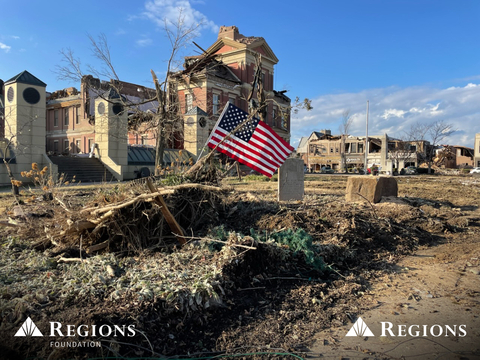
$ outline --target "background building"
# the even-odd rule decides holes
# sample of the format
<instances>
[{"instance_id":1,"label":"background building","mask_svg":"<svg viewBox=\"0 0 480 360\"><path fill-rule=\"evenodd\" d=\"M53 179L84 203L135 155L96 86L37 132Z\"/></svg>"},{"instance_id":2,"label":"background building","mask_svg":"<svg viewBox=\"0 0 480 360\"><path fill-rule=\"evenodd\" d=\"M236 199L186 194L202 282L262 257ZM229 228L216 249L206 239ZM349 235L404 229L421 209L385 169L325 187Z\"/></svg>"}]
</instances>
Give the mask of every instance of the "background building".
<instances>
[{"instance_id":1,"label":"background building","mask_svg":"<svg viewBox=\"0 0 480 360\"><path fill-rule=\"evenodd\" d=\"M279 61L263 37L247 37L241 34L236 26L221 26L217 40L200 56L186 57L183 71L172 74L171 79L172 92L176 93L180 112L183 116L184 136L184 148L196 155L201 152L225 104L229 102L247 112L252 104L248 102L248 97L251 91L256 69L256 55L261 55L261 79L263 86L263 92L268 104L265 120L285 141L290 142L290 100L283 91L274 91L274 67Z\"/></svg>"},{"instance_id":2,"label":"background building","mask_svg":"<svg viewBox=\"0 0 480 360\"><path fill-rule=\"evenodd\" d=\"M25 72L6 82L5 87L15 80L27 78L44 88L39 101L43 104L42 129L36 132L42 139L42 149L38 153L47 153L59 167L73 175L80 166L78 158L84 158L95 148L95 154L113 175L119 180L135 177L133 173L141 171L131 166L153 166L154 150L157 140L156 112L158 108L158 102L147 100L156 98L156 91L136 84L114 80L102 81L90 75L82 77L79 90L73 87L45 94L45 84ZM274 67L279 61L263 37L248 37L240 34L236 26L222 26L216 41L202 55L185 57L184 70L169 74L168 107L177 111L179 115L173 116L174 124L168 124L165 147L170 150L186 149L184 162L200 154L224 106L229 102L246 111L264 101L267 105L263 109L260 118L273 128L285 141L290 142L290 113L291 101L284 92L274 90ZM4 86L0 86L0 135L6 135L4 112L13 109L4 90ZM181 155L166 151L168 158L179 159ZM81 166L87 169L93 167L93 163L84 161ZM62 159L59 155L70 155L71 160ZM136 150L132 149L133 145L140 145ZM16 136L25 141L24 136ZM36 140L35 146L41 143Z\"/></svg>"},{"instance_id":3,"label":"background building","mask_svg":"<svg viewBox=\"0 0 480 360\"><path fill-rule=\"evenodd\" d=\"M297 152L300 153L307 169L311 172L318 172L324 167L329 167L340 172L341 166L342 156L345 156L346 168L352 171L365 168L365 157L366 141L365 137L358 137L347 135L342 148L342 137L339 135L331 135L331 130L323 130L320 132L313 132L307 140L303 139ZM369 136L368 141L367 168L377 167L384 171L393 173L394 169L400 169L409 166L418 166L418 153L425 153L428 142L424 141L404 141L392 138L385 134L382 136Z\"/></svg>"},{"instance_id":4,"label":"background building","mask_svg":"<svg viewBox=\"0 0 480 360\"><path fill-rule=\"evenodd\" d=\"M454 169L459 168L469 168L473 167L474 163L474 149L467 147L455 145L441 145L436 151L436 156L434 160L435 165L446 168Z\"/></svg>"},{"instance_id":5,"label":"background building","mask_svg":"<svg viewBox=\"0 0 480 360\"><path fill-rule=\"evenodd\" d=\"M142 118L156 111L158 104L154 101L144 104L140 104L146 99L152 98L156 92L152 89L130 83L112 80L108 82L99 80L89 75L82 78L79 91L73 87L51 93L47 98L46 111L46 120L47 152L52 155L83 154L90 152L95 141L95 100L100 97L112 103L111 92L122 95L121 100L117 107L121 106L129 119L129 144L136 144L155 145L155 137L149 129L144 129L139 135L137 120L140 113Z\"/></svg>"},{"instance_id":6,"label":"background building","mask_svg":"<svg viewBox=\"0 0 480 360\"><path fill-rule=\"evenodd\" d=\"M474 166L476 167L480 167L480 133L477 133L475 136L474 155Z\"/></svg>"}]
</instances>

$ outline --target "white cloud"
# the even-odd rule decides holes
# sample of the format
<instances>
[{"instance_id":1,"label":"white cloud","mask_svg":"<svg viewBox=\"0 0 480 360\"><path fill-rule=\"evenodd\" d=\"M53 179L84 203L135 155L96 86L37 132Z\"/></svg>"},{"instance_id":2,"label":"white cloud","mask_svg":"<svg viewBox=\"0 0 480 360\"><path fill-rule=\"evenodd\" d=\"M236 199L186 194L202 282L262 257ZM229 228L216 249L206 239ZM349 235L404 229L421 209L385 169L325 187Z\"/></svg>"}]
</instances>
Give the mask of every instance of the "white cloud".
<instances>
[{"instance_id":1,"label":"white cloud","mask_svg":"<svg viewBox=\"0 0 480 360\"><path fill-rule=\"evenodd\" d=\"M18 36L12 35L11 38L15 40L17 40L21 38Z\"/></svg>"},{"instance_id":2,"label":"white cloud","mask_svg":"<svg viewBox=\"0 0 480 360\"><path fill-rule=\"evenodd\" d=\"M3 43L0 43L0 49L5 51L7 53L10 51L11 47L12 46L9 46Z\"/></svg>"},{"instance_id":3,"label":"white cloud","mask_svg":"<svg viewBox=\"0 0 480 360\"><path fill-rule=\"evenodd\" d=\"M402 110L394 109L387 109L389 110L385 110L384 113L381 117L387 120L388 118L393 117L403 118L403 117L406 112Z\"/></svg>"},{"instance_id":4,"label":"white cloud","mask_svg":"<svg viewBox=\"0 0 480 360\"><path fill-rule=\"evenodd\" d=\"M187 0L153 0L145 2L145 7L146 11L142 14L160 27L165 27L165 20L171 24L175 24L178 22L180 14L183 19L185 28L195 27L198 23L203 25L198 29L204 28L209 29L213 32L218 32L219 26L212 21L207 19L205 15L192 7L192 3L199 3Z\"/></svg>"},{"instance_id":5,"label":"white cloud","mask_svg":"<svg viewBox=\"0 0 480 360\"><path fill-rule=\"evenodd\" d=\"M324 95L312 100L313 111L308 112L301 110L297 116L293 115L291 124L292 142L296 147L295 139L310 135L312 131L318 131L324 129L331 129L333 134L338 134L342 111L349 109L352 117L352 125L350 129L350 134L360 136L366 133L366 103L369 99L369 135L381 135L386 133L390 136L399 138L403 137L405 132L415 123L428 123L439 120L450 124L457 131L446 140L450 144L461 145L473 147L475 133L480 133L480 85L472 83L468 83L462 87L434 88L428 86L403 88L393 87L366 90L356 93L348 93Z\"/></svg>"},{"instance_id":6,"label":"white cloud","mask_svg":"<svg viewBox=\"0 0 480 360\"><path fill-rule=\"evenodd\" d=\"M152 43L152 39L148 38L142 38L144 39L140 39L136 41L136 44L141 47L145 47L151 45Z\"/></svg>"}]
</instances>

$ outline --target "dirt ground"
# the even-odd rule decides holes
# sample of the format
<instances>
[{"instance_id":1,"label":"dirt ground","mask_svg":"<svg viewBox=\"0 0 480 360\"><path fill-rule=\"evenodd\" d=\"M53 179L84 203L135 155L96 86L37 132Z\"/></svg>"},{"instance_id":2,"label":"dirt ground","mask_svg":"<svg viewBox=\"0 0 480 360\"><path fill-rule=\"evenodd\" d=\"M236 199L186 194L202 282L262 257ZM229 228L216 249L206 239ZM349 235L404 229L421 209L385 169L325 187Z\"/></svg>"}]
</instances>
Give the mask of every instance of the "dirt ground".
<instances>
[{"instance_id":1,"label":"dirt ground","mask_svg":"<svg viewBox=\"0 0 480 360\"><path fill-rule=\"evenodd\" d=\"M0 357L51 359L101 357L214 358L223 357L256 358L407 359L480 359L480 179L466 176L398 176L399 197L387 199L378 204L345 203L344 196L347 178L342 175L307 176L304 201L280 203L275 201L277 182L227 180L218 204L210 198L201 198L205 216L182 226L198 238L181 249L168 247L168 242L141 238L134 249L124 247L125 228L119 225L124 218L136 218L126 229L146 234L164 230L144 225L145 218L157 220L154 206L142 205L119 214L102 236L117 234L118 242L94 256L85 254L78 239L55 238L56 247L44 234L59 234L73 214L38 198L22 204L25 217L15 216L15 205L6 193L0 199L0 220L11 219L22 227L1 227L0 280ZM100 348L69 349L51 346L50 339L12 337L28 316L45 332L51 321L73 324L134 324L139 333L133 338L102 337ZM394 330L400 325L436 326L432 336L381 336L381 322L391 322ZM98 197L98 191L72 188L62 199L66 207L76 214ZM375 336L349 337L344 336L360 316ZM197 217L193 205L176 200L172 206L178 219ZM83 243L104 240L82 234ZM59 260L82 256L82 263ZM445 336L447 325L455 329L455 335ZM211 238L220 239L222 247L212 246ZM119 197L111 192L102 194L102 199Z\"/></svg>"}]
</instances>

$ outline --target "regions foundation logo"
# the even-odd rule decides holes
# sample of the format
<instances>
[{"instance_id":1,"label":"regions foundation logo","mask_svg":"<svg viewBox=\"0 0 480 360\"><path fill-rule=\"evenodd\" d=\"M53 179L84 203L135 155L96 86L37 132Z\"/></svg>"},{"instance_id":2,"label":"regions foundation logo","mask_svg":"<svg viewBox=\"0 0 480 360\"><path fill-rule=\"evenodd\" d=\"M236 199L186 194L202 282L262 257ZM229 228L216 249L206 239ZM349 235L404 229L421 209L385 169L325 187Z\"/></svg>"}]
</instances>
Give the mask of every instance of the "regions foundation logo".
<instances>
[{"instance_id":1,"label":"regions foundation logo","mask_svg":"<svg viewBox=\"0 0 480 360\"><path fill-rule=\"evenodd\" d=\"M134 337L136 333L135 325L111 325L107 324L97 325L85 325L87 324L75 325L70 324L65 325L60 322L49 321L49 331L47 330L45 337L55 338L57 339L50 341L50 346L59 348L70 347L74 347L78 348L82 347L102 347L101 342L94 339L100 335L102 338L111 337ZM43 334L29 316L13 336L16 337L44 337ZM66 337L70 341L61 341Z\"/></svg>"},{"instance_id":2,"label":"regions foundation logo","mask_svg":"<svg viewBox=\"0 0 480 360\"><path fill-rule=\"evenodd\" d=\"M375 336L360 316L350 329L346 335L347 336Z\"/></svg>"},{"instance_id":3,"label":"regions foundation logo","mask_svg":"<svg viewBox=\"0 0 480 360\"><path fill-rule=\"evenodd\" d=\"M17 337L25 337L29 336L36 337L43 337L43 335L35 324L31 319L32 318L28 317L14 336Z\"/></svg>"}]
</instances>

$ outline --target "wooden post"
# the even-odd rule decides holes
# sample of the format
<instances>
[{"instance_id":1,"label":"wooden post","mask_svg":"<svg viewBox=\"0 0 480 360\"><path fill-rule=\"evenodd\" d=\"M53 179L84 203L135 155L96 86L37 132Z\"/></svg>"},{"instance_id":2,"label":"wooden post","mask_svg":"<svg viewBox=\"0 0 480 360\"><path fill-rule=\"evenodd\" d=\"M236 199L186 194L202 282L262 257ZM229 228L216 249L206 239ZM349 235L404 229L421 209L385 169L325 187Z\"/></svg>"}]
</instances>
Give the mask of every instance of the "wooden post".
<instances>
[{"instance_id":1,"label":"wooden post","mask_svg":"<svg viewBox=\"0 0 480 360\"><path fill-rule=\"evenodd\" d=\"M238 161L235 161L237 174L240 181L242 180L242 176L240 168L239 163Z\"/></svg>"},{"instance_id":2,"label":"wooden post","mask_svg":"<svg viewBox=\"0 0 480 360\"><path fill-rule=\"evenodd\" d=\"M160 209L169 226L171 230L175 235L181 246L182 245L186 244L186 240L185 240L183 231L178 223L174 217L169 210L162 196L158 194L154 199L156 203L160 206ZM152 193L158 192L151 180L147 178L147 185Z\"/></svg>"}]
</instances>

